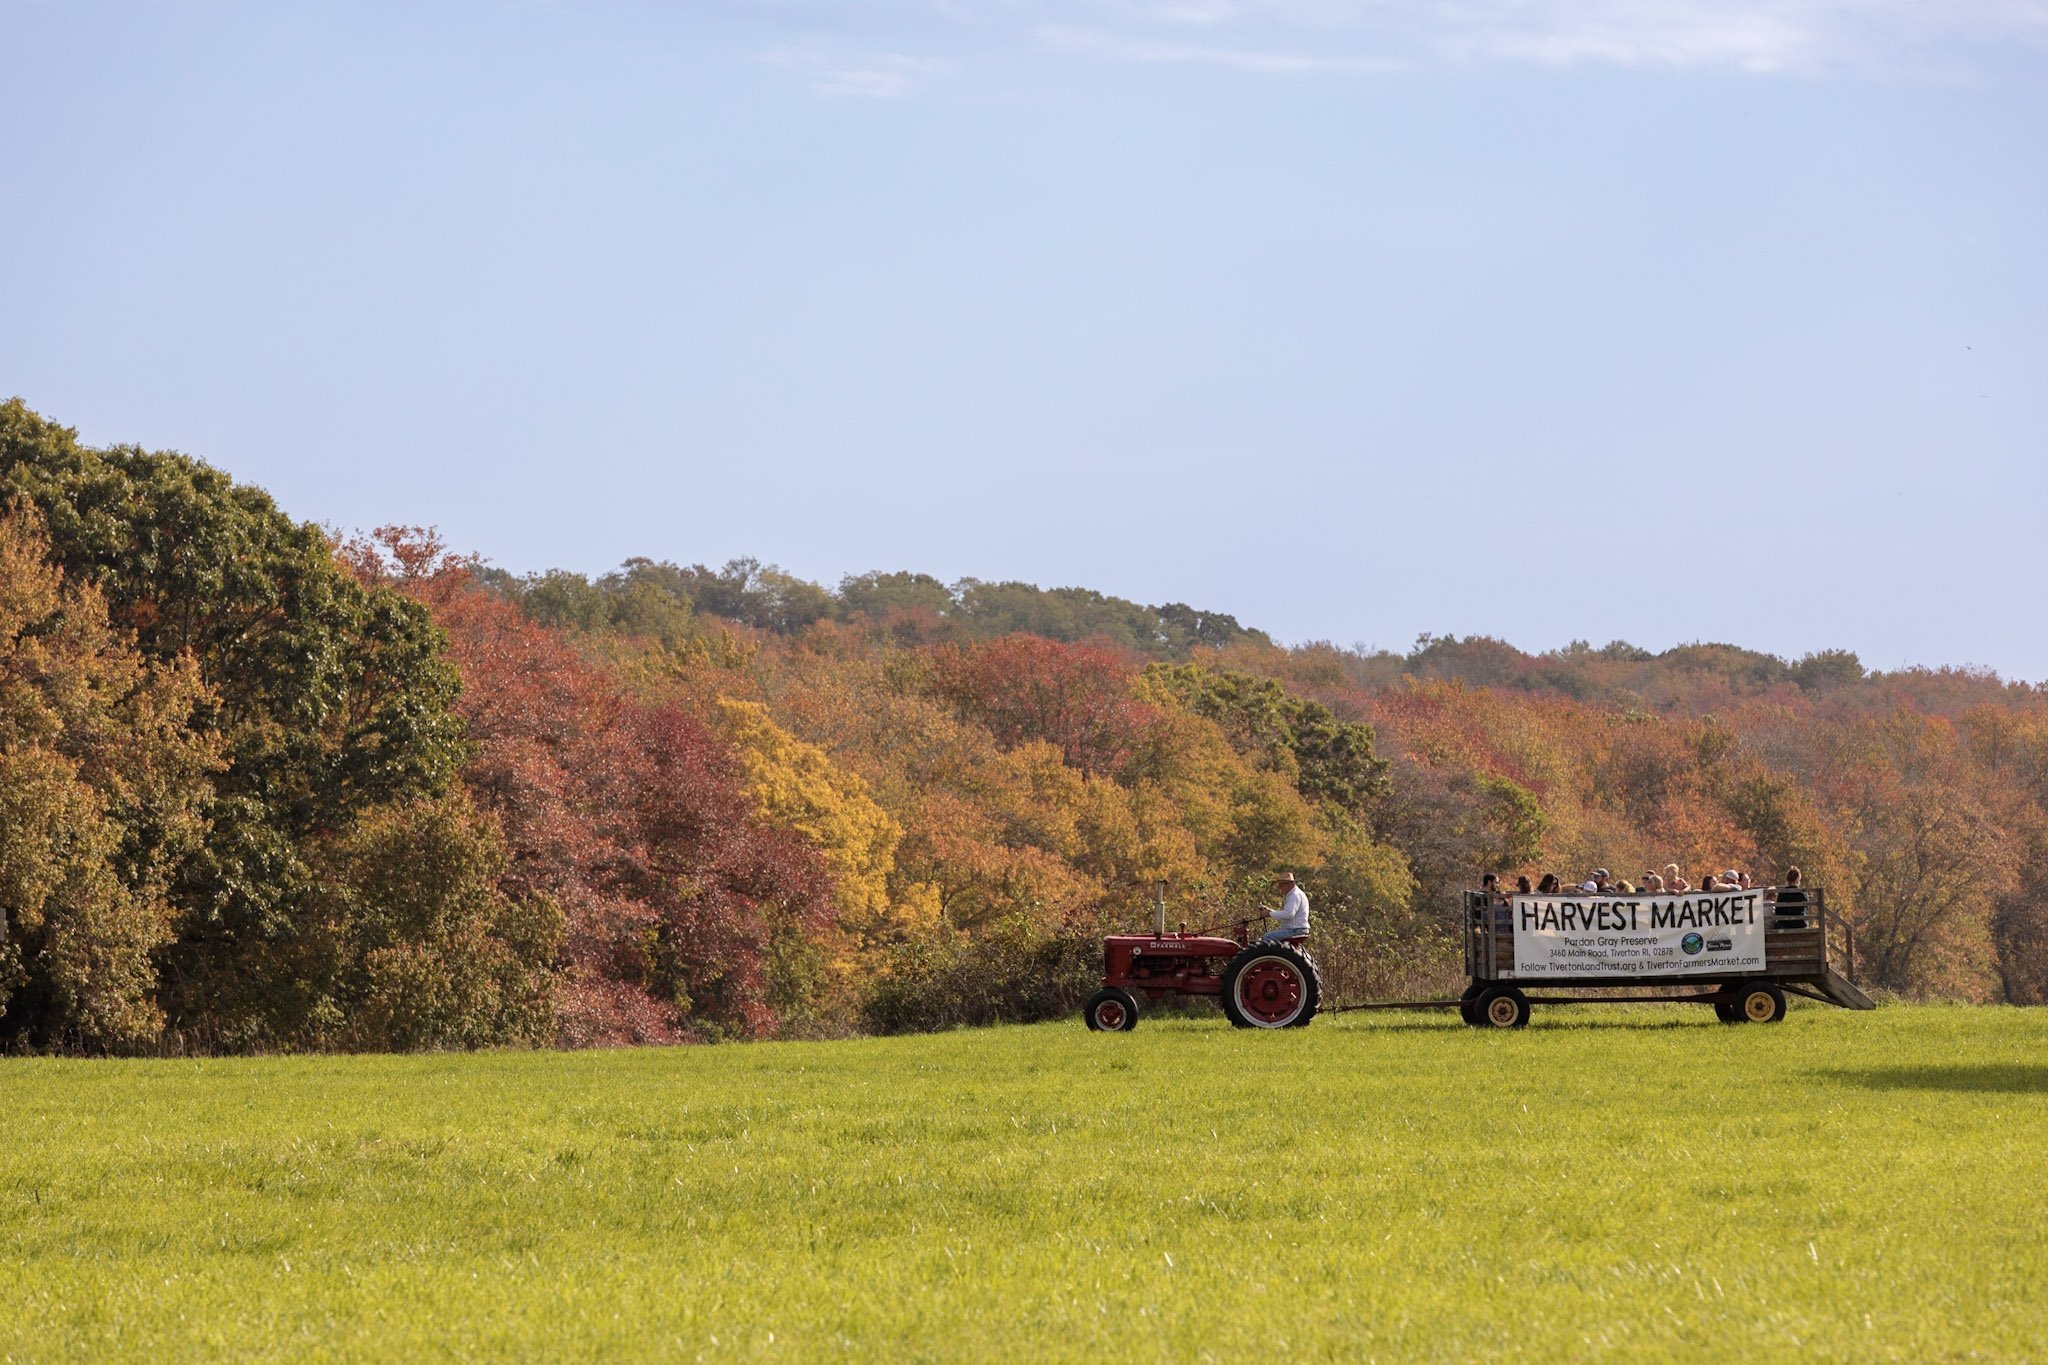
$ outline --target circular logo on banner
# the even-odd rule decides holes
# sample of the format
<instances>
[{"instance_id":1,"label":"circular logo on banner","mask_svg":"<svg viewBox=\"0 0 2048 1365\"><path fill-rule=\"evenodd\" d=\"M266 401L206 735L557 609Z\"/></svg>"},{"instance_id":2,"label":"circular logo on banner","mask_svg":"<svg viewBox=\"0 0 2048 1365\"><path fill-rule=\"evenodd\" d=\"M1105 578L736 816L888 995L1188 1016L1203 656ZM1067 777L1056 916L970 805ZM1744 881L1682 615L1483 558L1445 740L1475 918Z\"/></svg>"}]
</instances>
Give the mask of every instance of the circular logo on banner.
<instances>
[{"instance_id":1,"label":"circular logo on banner","mask_svg":"<svg viewBox=\"0 0 2048 1365\"><path fill-rule=\"evenodd\" d=\"M1703 936L1696 932L1686 934L1681 941L1681 948L1688 955L1696 955L1702 951L1704 945Z\"/></svg>"}]
</instances>

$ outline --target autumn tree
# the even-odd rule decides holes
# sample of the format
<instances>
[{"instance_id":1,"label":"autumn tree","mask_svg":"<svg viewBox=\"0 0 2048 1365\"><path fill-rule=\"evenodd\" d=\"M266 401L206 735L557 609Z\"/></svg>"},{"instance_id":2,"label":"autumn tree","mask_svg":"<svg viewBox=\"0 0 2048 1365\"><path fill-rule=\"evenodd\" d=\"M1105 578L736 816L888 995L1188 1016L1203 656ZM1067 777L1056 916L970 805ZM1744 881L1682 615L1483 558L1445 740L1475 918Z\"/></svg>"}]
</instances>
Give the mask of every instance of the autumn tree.
<instances>
[{"instance_id":1,"label":"autumn tree","mask_svg":"<svg viewBox=\"0 0 2048 1365\"><path fill-rule=\"evenodd\" d=\"M1863 721L1843 736L1838 753L1856 863L1854 906L1859 958L1878 984L1902 991L1980 996L1988 994L1995 974L1992 920L1997 897L2013 888L2012 835L1992 817L1953 726L1940 719L1900 710Z\"/></svg>"},{"instance_id":2,"label":"autumn tree","mask_svg":"<svg viewBox=\"0 0 2048 1365\"><path fill-rule=\"evenodd\" d=\"M191 723L211 699L189 657L157 663L142 657L127 632L111 625L103 596L91 584L69 583L55 562L40 512L23 499L0 511L0 1038L18 1045L135 1048L154 1041L163 1022L153 959L176 935L169 888L206 836L203 812L220 743Z\"/></svg>"},{"instance_id":3,"label":"autumn tree","mask_svg":"<svg viewBox=\"0 0 2048 1365\"><path fill-rule=\"evenodd\" d=\"M938 692L956 705L964 716L986 727L1006 748L1040 740L1056 745L1068 763L1087 772L1113 772L1129 759L1152 713L1133 693L1134 670L1110 650L1016 634L983 645L941 648L933 657L932 678Z\"/></svg>"},{"instance_id":4,"label":"autumn tree","mask_svg":"<svg viewBox=\"0 0 2048 1365\"><path fill-rule=\"evenodd\" d=\"M706 723L677 705L643 699L565 638L526 619L515 605L478 583L471 564L445 556L431 538L405 528L389 528L351 548L350 561L368 582L397 589L433 612L465 684L458 703L476 748L461 777L476 805L499 821L508 853L499 888L519 903L545 897L564 913L556 1014L564 1041L586 1044L673 1040L689 1036L760 1035L813 1010L822 964L814 947L832 931L834 882L818 850L799 832L763 821L735 752Z\"/></svg>"},{"instance_id":5,"label":"autumn tree","mask_svg":"<svg viewBox=\"0 0 2048 1365\"><path fill-rule=\"evenodd\" d=\"M1844 649L1788 659L1726 643L1571 645L1537 654L1489 637L1422 636L1408 653L1319 642L1285 649L1222 613L1140 604L1082 588L873 572L826 589L749 558L709 567L635 557L608 574L514 574L451 556L430 534L397 530L341 547L203 463L128 447L94 451L16 402L0 407L0 616L0 908L0 1042L22 1046L146 1047L167 1024L183 1047L410 1047L656 1041L1051 1017L1087 991L1102 931L1142 923L1147 882L1167 878L1175 904L1210 923L1252 912L1277 864L1312 887L1322 955L1363 947L1379 969L1457 956L1442 927L1483 872L1741 866L1767 877L1797 863L1858 929L1863 967L1902 992L2031 1001L2048 995L2048 926L2036 869L2048 859L2048 692L1975 669L1867 670Z\"/></svg>"},{"instance_id":6,"label":"autumn tree","mask_svg":"<svg viewBox=\"0 0 2048 1365\"><path fill-rule=\"evenodd\" d=\"M1990 926L1996 958L2000 1000L2011 1005L2048 1005L2048 831L2037 821L2028 832L2018 873L2011 885L2001 888L1994 899Z\"/></svg>"},{"instance_id":7,"label":"autumn tree","mask_svg":"<svg viewBox=\"0 0 2048 1365\"><path fill-rule=\"evenodd\" d=\"M862 779L836 765L823 749L796 738L774 722L760 703L726 699L719 704L723 731L735 749L746 790L764 822L799 832L819 850L835 878L836 927L851 938L853 953L871 953L881 945L911 937L934 922L940 910L938 891L929 885L890 886L903 827L871 798ZM837 964L842 975L852 974L856 965L850 957Z\"/></svg>"}]
</instances>

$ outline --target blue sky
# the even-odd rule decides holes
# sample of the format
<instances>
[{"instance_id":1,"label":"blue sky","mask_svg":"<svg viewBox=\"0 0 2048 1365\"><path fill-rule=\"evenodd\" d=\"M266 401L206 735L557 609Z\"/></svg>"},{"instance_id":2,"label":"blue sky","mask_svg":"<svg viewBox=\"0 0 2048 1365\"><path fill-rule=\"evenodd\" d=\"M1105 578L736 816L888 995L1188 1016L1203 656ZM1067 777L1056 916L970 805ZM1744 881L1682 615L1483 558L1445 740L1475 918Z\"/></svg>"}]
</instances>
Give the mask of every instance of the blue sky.
<instances>
[{"instance_id":1,"label":"blue sky","mask_svg":"<svg viewBox=\"0 0 2048 1365\"><path fill-rule=\"evenodd\" d=\"M713 563L748 553L824 582L875 567L1066 585L1226 610L1285 637L1405 648L1419 632L1497 634L1531 649L1621 637L1652 647L1716 638L1789 654L1847 646L1873 665L1972 664L2048 680L2048 155L2048 2L1871 0L920 0L333 4L2 0L0 386L96 442L184 449L272 490L293 514L343 527L421 522L513 569L603 569L632 554Z\"/></svg>"}]
</instances>

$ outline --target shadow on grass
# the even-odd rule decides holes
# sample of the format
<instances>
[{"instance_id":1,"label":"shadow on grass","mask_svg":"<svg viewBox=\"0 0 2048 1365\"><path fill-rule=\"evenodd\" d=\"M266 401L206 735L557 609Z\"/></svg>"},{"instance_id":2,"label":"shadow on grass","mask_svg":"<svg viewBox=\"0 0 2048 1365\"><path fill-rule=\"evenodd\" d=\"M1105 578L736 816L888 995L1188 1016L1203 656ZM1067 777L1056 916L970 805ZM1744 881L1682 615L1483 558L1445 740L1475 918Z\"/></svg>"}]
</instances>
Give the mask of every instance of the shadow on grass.
<instances>
[{"instance_id":1,"label":"shadow on grass","mask_svg":"<svg viewBox=\"0 0 2048 1365\"><path fill-rule=\"evenodd\" d=\"M1922 1090L2020 1094L2048 1094L2048 1065L2017 1063L1909 1066L1826 1070L1815 1074L1828 1080L1880 1091Z\"/></svg>"},{"instance_id":2,"label":"shadow on grass","mask_svg":"<svg viewBox=\"0 0 2048 1365\"><path fill-rule=\"evenodd\" d=\"M1544 1007L1538 1006L1527 1031L1621 1032L1666 1031L1677 1029L1705 1029L1719 1033L1725 1026L1679 1013L1668 1017L1615 1018L1611 1016L1574 1018L1544 1011ZM1350 1014L1351 1019L1369 1019L1371 1024L1362 1026L1373 1031L1401 1032L1410 1031L1450 1031L1484 1037L1497 1031L1464 1025L1455 1012L1446 1010L1433 1013L1397 1011Z\"/></svg>"}]
</instances>

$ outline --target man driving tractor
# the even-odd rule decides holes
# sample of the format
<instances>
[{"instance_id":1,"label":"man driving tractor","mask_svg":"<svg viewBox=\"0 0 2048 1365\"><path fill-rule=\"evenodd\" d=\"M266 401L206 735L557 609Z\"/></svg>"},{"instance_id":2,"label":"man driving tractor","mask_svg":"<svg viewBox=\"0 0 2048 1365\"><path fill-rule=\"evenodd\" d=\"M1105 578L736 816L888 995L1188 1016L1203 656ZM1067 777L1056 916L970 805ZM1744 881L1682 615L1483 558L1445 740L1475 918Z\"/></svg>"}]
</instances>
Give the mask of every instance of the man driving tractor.
<instances>
[{"instance_id":1,"label":"man driving tractor","mask_svg":"<svg viewBox=\"0 0 2048 1365\"><path fill-rule=\"evenodd\" d=\"M1279 909L1262 907L1269 918L1277 921L1276 927L1262 936L1261 942L1276 942L1305 938L1308 932L1309 901L1306 895L1299 887L1291 871L1283 871L1275 880L1274 889L1283 896Z\"/></svg>"}]
</instances>

